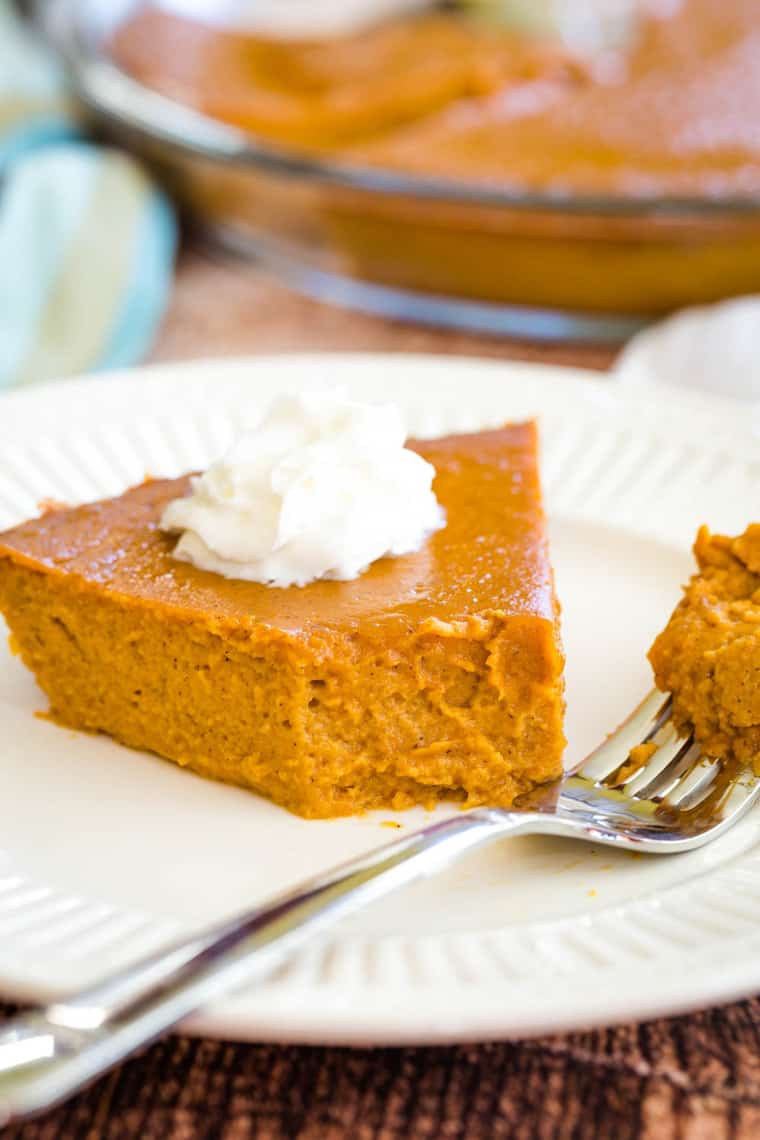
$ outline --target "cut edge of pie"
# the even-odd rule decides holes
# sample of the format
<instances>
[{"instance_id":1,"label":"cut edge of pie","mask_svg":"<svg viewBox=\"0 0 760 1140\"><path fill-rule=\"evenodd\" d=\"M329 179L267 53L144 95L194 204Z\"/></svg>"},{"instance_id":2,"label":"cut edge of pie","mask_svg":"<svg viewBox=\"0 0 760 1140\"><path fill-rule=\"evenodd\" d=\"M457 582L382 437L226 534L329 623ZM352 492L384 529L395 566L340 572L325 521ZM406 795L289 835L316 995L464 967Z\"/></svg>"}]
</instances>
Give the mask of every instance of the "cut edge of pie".
<instances>
[{"instance_id":1,"label":"cut edge of pie","mask_svg":"<svg viewBox=\"0 0 760 1140\"><path fill-rule=\"evenodd\" d=\"M0 601L15 647L50 700L50 716L67 727L106 733L123 744L156 753L209 777L248 787L302 816L320 818L455 799L466 805L511 806L517 796L562 774L563 654L539 488L535 426L523 424L413 445L437 468L435 489L448 515L447 525L416 554L379 561L355 582L325 582L282 590L223 579L172 559L172 540L157 528L164 505L187 489L187 479L147 482L112 500L51 512L0 535Z\"/></svg>"}]
</instances>

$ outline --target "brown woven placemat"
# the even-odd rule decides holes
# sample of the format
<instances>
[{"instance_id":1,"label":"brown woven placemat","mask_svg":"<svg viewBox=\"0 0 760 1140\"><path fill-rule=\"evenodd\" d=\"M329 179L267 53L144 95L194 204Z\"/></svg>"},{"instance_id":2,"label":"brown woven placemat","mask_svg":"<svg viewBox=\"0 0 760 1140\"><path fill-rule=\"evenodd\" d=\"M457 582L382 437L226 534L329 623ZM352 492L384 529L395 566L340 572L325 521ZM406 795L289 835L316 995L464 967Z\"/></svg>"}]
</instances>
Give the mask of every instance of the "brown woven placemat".
<instances>
[{"instance_id":1,"label":"brown woven placemat","mask_svg":"<svg viewBox=\"0 0 760 1140\"><path fill-rule=\"evenodd\" d=\"M451 1047L360 1050L235 1044L178 1037L169 1039L120 1068L73 1101L32 1122L7 1129L2 1140L729 1140L753 1140L760 1135L760 999L683 1018L517 1043Z\"/></svg>"}]
</instances>

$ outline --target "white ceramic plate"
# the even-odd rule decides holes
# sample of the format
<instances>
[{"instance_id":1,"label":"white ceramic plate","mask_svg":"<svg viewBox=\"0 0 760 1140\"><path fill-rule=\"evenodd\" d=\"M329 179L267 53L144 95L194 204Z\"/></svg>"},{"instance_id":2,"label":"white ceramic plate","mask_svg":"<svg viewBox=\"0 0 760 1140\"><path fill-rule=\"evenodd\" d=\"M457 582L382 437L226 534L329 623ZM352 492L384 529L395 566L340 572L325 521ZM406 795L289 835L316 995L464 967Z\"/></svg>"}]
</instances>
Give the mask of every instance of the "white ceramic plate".
<instances>
[{"instance_id":1,"label":"white ceramic plate","mask_svg":"<svg viewBox=\"0 0 760 1140\"><path fill-rule=\"evenodd\" d=\"M116 493L148 473L169 474L206 464L276 391L333 382L367 398L393 398L408 410L410 428L420 434L471 428L536 414L542 424L544 473L568 661L568 763L576 761L621 719L652 683L644 653L671 610L691 566L689 547L698 523L736 531L758 514L758 440L751 417L740 405L667 389L627 389L583 373L541 367L419 357L305 356L172 367L32 389L0 399L0 528L28 516L45 497L74 501ZM556 840L516 839L471 857L455 869L383 903L312 948L268 980L195 1017L192 1030L235 1038L369 1044L502 1038L672 1012L731 998L760 988L760 817L756 812L714 845L695 853L656 860ZM156 758L53 726L33 715L45 703L30 677L2 646L0 653L0 990L35 999L76 987L178 934L266 897L320 869L389 839L386 812L359 819L306 823L245 792L204 781ZM407 830L431 819L417 811L395 817Z\"/></svg>"}]
</instances>

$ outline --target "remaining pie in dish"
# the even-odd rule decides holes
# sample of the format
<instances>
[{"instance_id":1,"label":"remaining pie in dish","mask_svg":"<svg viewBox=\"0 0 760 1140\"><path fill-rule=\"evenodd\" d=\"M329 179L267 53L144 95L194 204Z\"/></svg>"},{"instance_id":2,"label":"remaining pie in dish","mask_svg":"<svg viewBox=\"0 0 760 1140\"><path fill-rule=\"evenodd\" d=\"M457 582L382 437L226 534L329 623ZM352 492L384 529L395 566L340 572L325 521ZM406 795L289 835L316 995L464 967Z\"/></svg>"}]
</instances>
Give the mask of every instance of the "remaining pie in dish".
<instances>
[{"instance_id":1,"label":"remaining pie in dish","mask_svg":"<svg viewBox=\"0 0 760 1140\"><path fill-rule=\"evenodd\" d=\"M596 51L571 51L548 32L528 34L524 29L465 18L467 3L451 3L447 12L422 3L420 12L325 38L280 38L220 27L167 10L170 5L139 5L117 32L110 47L117 63L143 84L276 143L332 153L356 163L417 175L526 191L552 191L560 200L569 195L611 195L655 200L659 197L726 199L756 196L760 182L760 144L755 126L760 86L757 0L681 0L677 3L641 4L619 42ZM564 28L578 32L606 23L595 5L578 5L575 19L566 3ZM509 5L492 4L492 18L501 8L509 26ZM532 233L545 233L534 219ZM643 232L654 241L655 226Z\"/></svg>"},{"instance_id":2,"label":"remaining pie in dish","mask_svg":"<svg viewBox=\"0 0 760 1140\"><path fill-rule=\"evenodd\" d=\"M672 693L674 718L679 729L694 733L708 754L757 766L760 759L760 524L753 524L737 539L709 533L706 527L700 529L694 548L699 569L685 588L684 596L649 653L658 687Z\"/></svg>"},{"instance_id":3,"label":"remaining pie in dish","mask_svg":"<svg viewBox=\"0 0 760 1140\"><path fill-rule=\"evenodd\" d=\"M355 581L316 581L304 587L279 588L221 577L172 558L173 540L158 528L165 505L188 490L188 478L143 483L114 499L71 509L57 509L0 535L0 609L6 616L14 644L49 698L51 717L66 726L104 732L132 747L153 751L202 774L249 787L305 817L325 817L455 798L468 804L510 805L517 795L560 775L563 746L563 659L540 493L535 425L519 424L497 430L412 444L436 469L435 491L448 520L415 554L380 559Z\"/></svg>"}]
</instances>

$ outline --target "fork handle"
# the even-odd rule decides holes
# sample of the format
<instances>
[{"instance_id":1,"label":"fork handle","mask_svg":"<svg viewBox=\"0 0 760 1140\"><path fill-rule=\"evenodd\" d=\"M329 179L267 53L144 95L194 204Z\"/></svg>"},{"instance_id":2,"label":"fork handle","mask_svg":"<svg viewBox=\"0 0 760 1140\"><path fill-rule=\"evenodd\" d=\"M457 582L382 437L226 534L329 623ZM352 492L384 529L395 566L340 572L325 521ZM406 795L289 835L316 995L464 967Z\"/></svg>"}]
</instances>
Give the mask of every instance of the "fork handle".
<instances>
[{"instance_id":1,"label":"fork handle","mask_svg":"<svg viewBox=\"0 0 760 1140\"><path fill-rule=\"evenodd\" d=\"M70 998L10 1020L0 1032L0 1125L35 1114L66 1098L145 1045L158 1038L198 1008L272 969L309 939L344 918L406 884L435 873L469 851L503 836L556 827L556 819L531 812L517 813L480 809L428 827L338 867L265 905L150 956Z\"/></svg>"}]
</instances>

